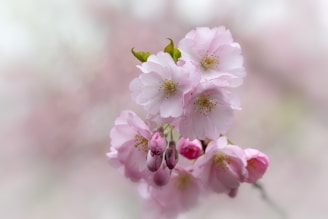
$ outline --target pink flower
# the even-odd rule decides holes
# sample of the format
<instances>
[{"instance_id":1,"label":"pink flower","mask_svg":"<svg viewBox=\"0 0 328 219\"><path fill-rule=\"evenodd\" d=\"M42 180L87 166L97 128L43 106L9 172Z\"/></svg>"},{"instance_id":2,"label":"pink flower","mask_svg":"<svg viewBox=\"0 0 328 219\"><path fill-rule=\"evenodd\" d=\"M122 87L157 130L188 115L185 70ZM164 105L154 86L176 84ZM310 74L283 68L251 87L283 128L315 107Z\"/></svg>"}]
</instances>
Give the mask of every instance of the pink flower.
<instances>
[{"instance_id":1,"label":"pink flower","mask_svg":"<svg viewBox=\"0 0 328 219\"><path fill-rule=\"evenodd\" d=\"M243 63L243 59L241 55L241 50L239 44L234 42L233 41L230 31L221 26L210 29L206 27L200 27L193 30L186 34L185 38L180 41L178 47L182 55L180 60L186 63L190 62L197 66L198 70L202 72L202 80L214 80L217 85L222 86L235 87L241 85L245 74Z\"/></svg>"},{"instance_id":2,"label":"pink flower","mask_svg":"<svg viewBox=\"0 0 328 219\"><path fill-rule=\"evenodd\" d=\"M169 181L170 180L171 170L163 165L159 168L159 170L154 173L152 179L153 180L151 184L157 186L162 186L166 185ZM152 184L153 183L155 184Z\"/></svg>"},{"instance_id":3,"label":"pink flower","mask_svg":"<svg viewBox=\"0 0 328 219\"><path fill-rule=\"evenodd\" d=\"M132 96L136 103L142 105L150 115L160 115L160 118L167 118L171 117L175 118L181 116L183 112L183 103L184 95L200 82L200 75L196 73L192 65L177 66L176 64L168 53L160 52L156 55L151 55L146 62L145 62L139 67L143 73L137 78L130 83L130 89L132 93Z\"/></svg>"},{"instance_id":4,"label":"pink flower","mask_svg":"<svg viewBox=\"0 0 328 219\"><path fill-rule=\"evenodd\" d=\"M263 153L255 149L250 148L244 149L245 155L246 153L247 165L246 167L248 172L248 177L246 178L246 182L250 183L254 183L263 176L267 169L269 165L269 158Z\"/></svg>"},{"instance_id":5,"label":"pink flower","mask_svg":"<svg viewBox=\"0 0 328 219\"><path fill-rule=\"evenodd\" d=\"M171 141L170 140L169 145L165 152L165 158L166 166L170 169L174 169L178 162L178 152L176 148L176 144L175 141Z\"/></svg>"},{"instance_id":6,"label":"pink flower","mask_svg":"<svg viewBox=\"0 0 328 219\"><path fill-rule=\"evenodd\" d=\"M168 184L162 187L149 187L147 195L143 194L144 198L146 196L145 207L146 218L167 218L171 219L176 217L178 214L188 210L195 206L199 203L202 193L202 185L199 179L198 179L189 171L180 167L173 170L170 180Z\"/></svg>"},{"instance_id":7,"label":"pink flower","mask_svg":"<svg viewBox=\"0 0 328 219\"><path fill-rule=\"evenodd\" d=\"M201 142L197 139L191 141L187 138L185 138L181 137L178 142L177 147L178 150L180 154L188 159L192 160L197 158L203 153L202 146Z\"/></svg>"},{"instance_id":8,"label":"pink flower","mask_svg":"<svg viewBox=\"0 0 328 219\"><path fill-rule=\"evenodd\" d=\"M156 172L159 169L163 162L163 154L155 154L149 150L147 155L147 159L146 163L147 163L148 170L152 172Z\"/></svg>"},{"instance_id":9,"label":"pink flower","mask_svg":"<svg viewBox=\"0 0 328 219\"><path fill-rule=\"evenodd\" d=\"M245 155L243 149L237 146L227 144L227 140L224 136L220 138L211 142L207 145L206 151L204 155L198 158L194 164L195 168L195 174L198 178L202 179L205 188L209 188L211 192L212 191L219 193L226 193L233 197L236 195L240 183L244 181L247 176L247 172L246 167L247 164Z\"/></svg>"},{"instance_id":10,"label":"pink flower","mask_svg":"<svg viewBox=\"0 0 328 219\"><path fill-rule=\"evenodd\" d=\"M148 142L152 135L152 133L149 128L134 112L125 110L121 113L119 117L115 120L115 124L110 133L111 147L110 151L107 156L111 164L116 167L121 166L119 167L123 169L124 175L134 181L138 181L139 179L143 177L144 172L146 169L146 160L148 149Z\"/></svg>"},{"instance_id":11,"label":"pink flower","mask_svg":"<svg viewBox=\"0 0 328 219\"><path fill-rule=\"evenodd\" d=\"M155 132L151 138L149 142L149 150L153 153L157 155L159 155L163 153L165 151L167 143L165 138L161 136L162 135L158 132Z\"/></svg>"},{"instance_id":12,"label":"pink flower","mask_svg":"<svg viewBox=\"0 0 328 219\"><path fill-rule=\"evenodd\" d=\"M233 108L235 108L227 97L227 94L231 94L227 90L218 88L215 84L208 82L206 83L201 83L194 92L190 95L189 100L186 100L185 112L181 120L179 127L180 132L182 137L185 137L191 139L198 139L203 140L207 138L212 139L216 139L222 133L226 132L230 125L232 121L233 115Z\"/></svg>"}]
</instances>

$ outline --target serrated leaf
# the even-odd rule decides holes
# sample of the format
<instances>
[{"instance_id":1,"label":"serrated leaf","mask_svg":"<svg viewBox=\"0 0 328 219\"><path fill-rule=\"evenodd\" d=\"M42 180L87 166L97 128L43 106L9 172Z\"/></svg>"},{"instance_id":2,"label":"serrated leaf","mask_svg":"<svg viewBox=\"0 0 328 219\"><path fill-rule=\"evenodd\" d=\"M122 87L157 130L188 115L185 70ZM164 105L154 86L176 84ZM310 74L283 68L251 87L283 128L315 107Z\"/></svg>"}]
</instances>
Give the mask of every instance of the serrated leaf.
<instances>
[{"instance_id":1,"label":"serrated leaf","mask_svg":"<svg viewBox=\"0 0 328 219\"><path fill-rule=\"evenodd\" d=\"M142 62L146 62L148 58L151 54L150 52L141 51L137 52L134 51L134 48L132 48L131 51L134 56L140 61Z\"/></svg>"}]
</instances>

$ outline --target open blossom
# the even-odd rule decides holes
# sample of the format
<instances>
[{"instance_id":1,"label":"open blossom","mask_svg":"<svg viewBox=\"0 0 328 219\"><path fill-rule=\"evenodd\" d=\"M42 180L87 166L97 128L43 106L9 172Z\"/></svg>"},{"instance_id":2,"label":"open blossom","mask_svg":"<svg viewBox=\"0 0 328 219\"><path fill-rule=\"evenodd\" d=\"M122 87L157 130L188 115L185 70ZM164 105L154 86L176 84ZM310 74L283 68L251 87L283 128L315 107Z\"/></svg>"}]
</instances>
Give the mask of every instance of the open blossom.
<instances>
[{"instance_id":1,"label":"open blossom","mask_svg":"<svg viewBox=\"0 0 328 219\"><path fill-rule=\"evenodd\" d=\"M152 115L160 115L160 118L167 118L171 117L175 118L181 116L183 112L183 105L184 95L194 88L200 81L200 75L194 72L194 67L191 65L177 66L171 56L168 53L160 52L156 55L151 55L146 62L145 62L139 67L143 73L137 78L130 83L130 90L131 90L133 99L139 104L145 107L147 112Z\"/></svg>"},{"instance_id":2,"label":"open blossom","mask_svg":"<svg viewBox=\"0 0 328 219\"><path fill-rule=\"evenodd\" d=\"M241 182L244 182L247 176L247 172L246 167L247 163L244 151L240 147L233 145L228 144L226 137L220 137L219 139L210 142L207 146L205 154L197 159L195 163L195 175L200 178L203 182L205 187L210 189L212 191L219 193L225 193L234 196Z\"/></svg>"},{"instance_id":3,"label":"open blossom","mask_svg":"<svg viewBox=\"0 0 328 219\"><path fill-rule=\"evenodd\" d=\"M182 54L181 60L185 62L190 62L194 64L202 74L202 80L212 80L219 86L235 87L240 86L245 75L243 64L243 59L241 55L241 50L239 44L234 42L233 41L230 31L224 27L216 27L211 29L206 27L200 27L193 30L186 34L186 36L179 43L179 48Z\"/></svg>"},{"instance_id":4,"label":"open blossom","mask_svg":"<svg viewBox=\"0 0 328 219\"><path fill-rule=\"evenodd\" d=\"M230 102L226 97L227 90L219 88L213 83L208 82L206 83L201 83L190 97L185 108L185 112L181 120L179 128L182 136L191 139L198 139L203 140L207 138L210 139L215 139L222 133L226 132L230 125L232 121L233 115L233 108Z\"/></svg>"},{"instance_id":5,"label":"open blossom","mask_svg":"<svg viewBox=\"0 0 328 219\"><path fill-rule=\"evenodd\" d=\"M120 166L123 170L126 177L134 181L136 181L143 177L144 172L146 169L146 160L148 149L148 142L152 135L152 133L149 128L134 112L125 110L121 114L115 121L114 127L110 130L111 149L107 156L110 162L116 167Z\"/></svg>"},{"instance_id":6,"label":"open blossom","mask_svg":"<svg viewBox=\"0 0 328 219\"><path fill-rule=\"evenodd\" d=\"M254 183L263 176L267 169L269 164L269 158L263 153L255 149L249 148L245 149L244 148L245 155L246 153L247 165L248 177L246 178L246 182L253 183Z\"/></svg>"},{"instance_id":7,"label":"open blossom","mask_svg":"<svg viewBox=\"0 0 328 219\"><path fill-rule=\"evenodd\" d=\"M187 168L178 167L173 170L169 183L163 187L149 187L147 191L148 195L142 194L147 197L145 204L148 218L162 218L169 219L174 218L180 213L192 208L198 204L203 194L203 190L202 185L200 179L196 178Z\"/></svg>"}]
</instances>

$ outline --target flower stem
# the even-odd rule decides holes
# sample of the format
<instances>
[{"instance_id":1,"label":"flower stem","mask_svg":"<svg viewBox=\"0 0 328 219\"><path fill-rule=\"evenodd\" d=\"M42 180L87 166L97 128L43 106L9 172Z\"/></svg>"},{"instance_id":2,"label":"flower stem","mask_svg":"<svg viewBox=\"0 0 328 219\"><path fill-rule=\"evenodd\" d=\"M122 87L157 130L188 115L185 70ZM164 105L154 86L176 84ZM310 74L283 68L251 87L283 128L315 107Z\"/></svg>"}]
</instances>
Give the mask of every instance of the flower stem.
<instances>
[{"instance_id":1,"label":"flower stem","mask_svg":"<svg viewBox=\"0 0 328 219\"><path fill-rule=\"evenodd\" d=\"M256 182L252 184L254 187L260 191L262 198L270 207L271 208L279 215L281 219L288 219L288 216L285 210L270 198L267 193L263 185L264 184L258 183L260 182Z\"/></svg>"}]
</instances>

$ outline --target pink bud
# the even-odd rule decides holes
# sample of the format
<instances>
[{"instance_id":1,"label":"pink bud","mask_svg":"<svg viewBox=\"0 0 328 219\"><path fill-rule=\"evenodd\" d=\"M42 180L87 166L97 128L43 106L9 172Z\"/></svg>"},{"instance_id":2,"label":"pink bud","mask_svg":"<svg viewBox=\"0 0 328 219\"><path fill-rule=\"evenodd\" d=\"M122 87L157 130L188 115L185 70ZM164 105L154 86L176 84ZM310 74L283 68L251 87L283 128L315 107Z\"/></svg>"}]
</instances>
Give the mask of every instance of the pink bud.
<instances>
[{"instance_id":1,"label":"pink bud","mask_svg":"<svg viewBox=\"0 0 328 219\"><path fill-rule=\"evenodd\" d=\"M166 185L169 181L171 172L169 169L163 166L162 167L158 169L158 171L154 173L153 179L154 183L158 186L162 186Z\"/></svg>"},{"instance_id":2,"label":"pink bud","mask_svg":"<svg viewBox=\"0 0 328 219\"><path fill-rule=\"evenodd\" d=\"M166 164L169 169L173 169L176 165L178 161L178 154L174 140L173 142L172 140L169 144L169 146L166 151L165 154L165 158Z\"/></svg>"},{"instance_id":3,"label":"pink bud","mask_svg":"<svg viewBox=\"0 0 328 219\"><path fill-rule=\"evenodd\" d=\"M180 154L188 159L192 160L198 158L202 153L202 146L201 142L197 139L191 141L188 139L184 138L180 138L178 142L178 143L177 147Z\"/></svg>"},{"instance_id":4,"label":"pink bud","mask_svg":"<svg viewBox=\"0 0 328 219\"><path fill-rule=\"evenodd\" d=\"M148 151L146 163L147 163L147 166L150 171L153 172L157 171L160 167L162 163L163 159L163 154L158 155L154 154L150 151Z\"/></svg>"},{"instance_id":5,"label":"pink bud","mask_svg":"<svg viewBox=\"0 0 328 219\"><path fill-rule=\"evenodd\" d=\"M266 171L269 164L269 158L263 153L255 149L254 149L249 148L244 150L246 155L247 163L247 164L246 168L248 172L248 177L246 178L246 182L250 183L254 183L255 182L263 176Z\"/></svg>"},{"instance_id":6,"label":"pink bud","mask_svg":"<svg viewBox=\"0 0 328 219\"><path fill-rule=\"evenodd\" d=\"M166 147L166 140L165 138L161 136L160 132L155 132L150 140L148 144L149 150L154 154L159 155L163 153Z\"/></svg>"},{"instance_id":7,"label":"pink bud","mask_svg":"<svg viewBox=\"0 0 328 219\"><path fill-rule=\"evenodd\" d=\"M231 189L229 193L228 192L229 197L233 198L236 197L236 196L238 192L238 187L236 188Z\"/></svg>"}]
</instances>

